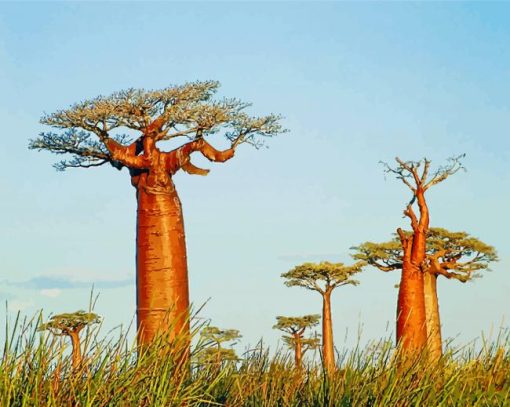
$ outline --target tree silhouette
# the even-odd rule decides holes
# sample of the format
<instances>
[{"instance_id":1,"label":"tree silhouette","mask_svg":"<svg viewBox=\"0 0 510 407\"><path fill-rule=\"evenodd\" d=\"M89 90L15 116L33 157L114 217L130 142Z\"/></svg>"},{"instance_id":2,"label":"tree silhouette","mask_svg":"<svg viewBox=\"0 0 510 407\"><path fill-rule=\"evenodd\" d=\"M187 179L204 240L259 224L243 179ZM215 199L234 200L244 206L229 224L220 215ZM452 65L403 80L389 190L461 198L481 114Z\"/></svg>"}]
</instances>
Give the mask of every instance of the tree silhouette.
<instances>
[{"instance_id":1,"label":"tree silhouette","mask_svg":"<svg viewBox=\"0 0 510 407\"><path fill-rule=\"evenodd\" d=\"M173 175L181 169L189 174L206 175L208 170L197 167L189 161L193 153L199 153L212 162L224 162L233 157L236 148L244 143L258 147L263 144L263 138L273 136L284 131L279 124L280 117L276 115L252 117L244 112L249 105L236 99L212 99L219 86L219 82L205 81L169 87L159 90L130 89L84 101L42 117L41 122L60 131L43 133L29 144L30 149L46 150L59 155L66 154L71 157L54 165L59 170L78 167L87 168L109 164L117 169L128 168L132 186L136 188L137 207L136 269L137 277L137 315L139 344L149 344L157 334L168 333L169 340L180 332L189 333L188 311L189 305L188 275L184 227L180 201L172 179ZM223 151L217 150L205 139L216 133L228 141L230 147ZM180 146L170 151L164 151L161 143L169 140L185 140ZM126 133L137 135L132 140Z\"/></svg>"},{"instance_id":2,"label":"tree silhouette","mask_svg":"<svg viewBox=\"0 0 510 407\"><path fill-rule=\"evenodd\" d=\"M479 272L488 269L490 262L498 260L495 248L464 232L452 232L442 228L430 228L427 234L426 257L422 265L424 281L424 296L428 342L428 347L431 359L435 361L439 359L442 353L441 327L437 291L437 277L442 276L448 279L454 279L464 283L480 276ZM383 271L401 270L403 265L403 252L401 242L397 236L393 240L381 243L366 242L354 248L356 252L352 257L366 261L369 264ZM407 236L411 232L404 232Z\"/></svg>"},{"instance_id":3,"label":"tree silhouette","mask_svg":"<svg viewBox=\"0 0 510 407\"><path fill-rule=\"evenodd\" d=\"M430 171L431 161L425 158L419 161L404 161L397 157L395 168L383 162L387 173L393 174L405 184L412 192L412 198L404 211L404 216L409 218L412 229L410 233L406 233L399 227L397 231L403 252L402 269L397 308L397 341L402 347L403 356L409 356L413 357L420 354L425 349L427 342L427 334L424 289L424 277L422 269L422 265L426 257L426 238L428 233L430 220L429 211L425 197L425 192L431 187L443 181L463 168L460 160L465 156L461 156L449 158L446 165L439 167L431 176ZM416 201L418 205L419 215L414 212L413 205Z\"/></svg>"},{"instance_id":4,"label":"tree silhouette","mask_svg":"<svg viewBox=\"0 0 510 407\"><path fill-rule=\"evenodd\" d=\"M207 326L202 329L200 334L201 338L212 345L212 347L208 347L202 350L199 355L199 360L203 363L213 363L220 366L223 361L237 361L239 359L234 349L230 348L226 348L222 345L227 342L234 342L229 345L234 345L236 340L242 337L238 330L232 329L223 330L214 326Z\"/></svg>"},{"instance_id":5,"label":"tree silhouette","mask_svg":"<svg viewBox=\"0 0 510 407\"><path fill-rule=\"evenodd\" d=\"M100 317L94 313L82 311L78 311L73 313L64 313L52 316L49 321L40 325L38 330L42 331L46 330L50 331L53 335L60 336L67 336L71 339L72 349L72 365L75 370L80 367L82 360L80 340L80 336L79 335L83 328L92 324L99 323L100 321Z\"/></svg>"},{"instance_id":6,"label":"tree silhouette","mask_svg":"<svg viewBox=\"0 0 510 407\"><path fill-rule=\"evenodd\" d=\"M335 364L332 323L331 314L331 295L334 289L340 286L349 285L357 285L360 283L350 277L359 272L367 264L363 261L359 261L353 265L347 266L342 263L338 263L322 262L317 264L313 263L304 263L281 275L286 280L285 285L290 286L299 286L317 292L321 295L323 300L322 315L322 329L323 351L324 364L327 371L331 373L335 368Z\"/></svg>"},{"instance_id":7,"label":"tree silhouette","mask_svg":"<svg viewBox=\"0 0 510 407\"><path fill-rule=\"evenodd\" d=\"M297 317L276 316L277 322L273 327L274 329L278 329L288 334L283 336L284 342L294 351L296 368L300 369L302 365L302 358L307 351L311 349L315 349L320 345L320 341L318 337L305 338L304 334L306 330L314 326L318 325L320 319L320 315L316 314Z\"/></svg>"}]
</instances>

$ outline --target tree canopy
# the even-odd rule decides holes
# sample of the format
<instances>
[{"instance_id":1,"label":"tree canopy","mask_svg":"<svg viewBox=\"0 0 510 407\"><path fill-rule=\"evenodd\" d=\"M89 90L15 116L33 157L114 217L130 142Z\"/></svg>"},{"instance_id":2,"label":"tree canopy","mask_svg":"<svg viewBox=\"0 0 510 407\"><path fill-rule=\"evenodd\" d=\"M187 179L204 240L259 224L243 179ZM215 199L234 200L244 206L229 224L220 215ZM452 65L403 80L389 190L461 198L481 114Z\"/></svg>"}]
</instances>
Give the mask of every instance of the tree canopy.
<instances>
[{"instance_id":1,"label":"tree canopy","mask_svg":"<svg viewBox=\"0 0 510 407\"><path fill-rule=\"evenodd\" d=\"M450 279L455 279L464 282L479 276L478 272L489 268L489 263L498 259L496 251L493 247L472 236L465 232L451 232L443 228L430 228L427 233L426 250L426 258L424 266L426 270ZM352 255L356 259L361 260L385 272L402 268L403 252L399 237L395 236L392 240L381 243L366 242L352 248L356 252ZM412 232L404 231L407 236Z\"/></svg>"},{"instance_id":2,"label":"tree canopy","mask_svg":"<svg viewBox=\"0 0 510 407\"><path fill-rule=\"evenodd\" d=\"M366 261L359 261L349 267L341 263L332 263L328 262L314 263L305 263L296 267L280 276L287 280L284 285L290 286L298 286L324 294L339 286L348 285L359 285L358 281L350 278L355 274L361 271L366 264Z\"/></svg>"},{"instance_id":3,"label":"tree canopy","mask_svg":"<svg viewBox=\"0 0 510 407\"><path fill-rule=\"evenodd\" d=\"M290 334L302 334L306 329L310 328L319 324L320 318L320 314L313 314L299 317L276 316L277 322L272 328L277 329Z\"/></svg>"},{"instance_id":4,"label":"tree canopy","mask_svg":"<svg viewBox=\"0 0 510 407\"><path fill-rule=\"evenodd\" d=\"M308 350L317 348L320 344L320 338L317 334L307 338L303 337L306 330L318 325L320 320L320 314L314 314L298 317L276 316L277 322L273 327L273 329L277 329L289 334L283 336L284 343L290 348L294 350L296 347L298 340L302 348L302 352L304 353Z\"/></svg>"},{"instance_id":5,"label":"tree canopy","mask_svg":"<svg viewBox=\"0 0 510 407\"><path fill-rule=\"evenodd\" d=\"M98 323L102 320L97 314L80 310L73 313L63 313L52 316L49 321L40 325L38 329L41 331L48 330L56 335L68 335L72 333L78 332L85 327L92 324Z\"/></svg>"},{"instance_id":6,"label":"tree canopy","mask_svg":"<svg viewBox=\"0 0 510 407\"><path fill-rule=\"evenodd\" d=\"M230 346L234 345L236 340L242 337L238 330L232 329L226 329L224 330L214 326L207 326L202 329L200 335L201 339L205 341L205 346L210 346L203 349L199 352L198 359L203 363L219 363L223 361L234 361L239 359L234 349L224 347L223 344L227 342L232 342Z\"/></svg>"},{"instance_id":7,"label":"tree canopy","mask_svg":"<svg viewBox=\"0 0 510 407\"><path fill-rule=\"evenodd\" d=\"M176 85L172 85L160 90L129 89L77 103L68 108L44 115L41 119L41 123L63 131L57 132L42 132L38 138L30 141L29 148L40 150L45 149L59 155L67 154L72 157L61 161L54 165L59 171L72 167L92 167L109 163L119 169L124 166L138 169L145 168L147 164L139 155L143 150L143 138L149 138L156 142L179 138L189 141L203 140L206 136L220 132L230 142L232 149L244 142L259 148L263 143L263 139L285 131L279 123L281 116L273 114L257 117L248 115L244 110L251 105L236 99L213 99L220 85L215 81L199 81ZM199 169L187 163L179 168L194 174L205 175L208 171ZM133 135L139 133L138 138L133 139Z\"/></svg>"}]
</instances>

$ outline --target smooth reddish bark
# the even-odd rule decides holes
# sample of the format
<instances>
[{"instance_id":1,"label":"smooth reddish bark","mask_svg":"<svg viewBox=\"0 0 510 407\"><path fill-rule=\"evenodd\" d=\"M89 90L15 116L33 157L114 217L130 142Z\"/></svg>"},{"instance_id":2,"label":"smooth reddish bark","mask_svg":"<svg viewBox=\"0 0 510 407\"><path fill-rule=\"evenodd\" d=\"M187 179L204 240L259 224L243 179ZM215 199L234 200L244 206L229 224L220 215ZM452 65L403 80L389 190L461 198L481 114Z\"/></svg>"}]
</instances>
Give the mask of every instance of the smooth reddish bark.
<instances>
[{"instance_id":1,"label":"smooth reddish bark","mask_svg":"<svg viewBox=\"0 0 510 407\"><path fill-rule=\"evenodd\" d=\"M188 318L189 296L186 249L183 219L180 200L172 183L164 192L151 191L146 185L146 174L139 178L137 185L137 230L136 245L137 253L136 258L137 274L137 316L139 335L139 344L146 344L151 342L158 333L165 332L171 324L174 335L188 331Z\"/></svg>"},{"instance_id":2,"label":"smooth reddish bark","mask_svg":"<svg viewBox=\"0 0 510 407\"><path fill-rule=\"evenodd\" d=\"M146 135L143 139L143 154L138 156L139 142L128 147L121 147L112 140L107 146L117 160L130 165L132 185L136 188L137 204L136 272L137 280L137 320L139 345L149 344L160 334L168 335L167 340L173 340L176 335L189 335L189 292L186 247L183 216L180 201L171 176L180 169L193 174L205 175L208 171L195 167L190 161L190 154L199 151L211 161L224 162L234 155L234 149L218 151L202 139L190 142L170 152L161 152L155 145L155 136L150 137Z\"/></svg>"},{"instance_id":3,"label":"smooth reddish bark","mask_svg":"<svg viewBox=\"0 0 510 407\"><path fill-rule=\"evenodd\" d=\"M322 331L323 345L323 353L324 365L327 371L331 374L335 369L335 358L334 353L333 334L331 312L331 294L332 290L326 290L323 295Z\"/></svg>"},{"instance_id":4,"label":"smooth reddish bark","mask_svg":"<svg viewBox=\"0 0 510 407\"><path fill-rule=\"evenodd\" d=\"M70 331L67 335L71 338L72 348L72 365L75 370L79 368L81 364L82 360L81 351L81 347L79 335L79 331Z\"/></svg>"},{"instance_id":5,"label":"smooth reddish bark","mask_svg":"<svg viewBox=\"0 0 510 407\"><path fill-rule=\"evenodd\" d=\"M427 335L426 328L424 294L423 275L420 269L411 263L404 263L403 267L398 298L397 313L397 343L401 344L403 352L407 354L415 354L423 349L426 343Z\"/></svg>"},{"instance_id":6,"label":"smooth reddish bark","mask_svg":"<svg viewBox=\"0 0 510 407\"><path fill-rule=\"evenodd\" d=\"M427 347L429 356L432 362L438 361L442 355L442 343L441 328L439 306L437 292L437 277L436 273L426 272L424 274L424 294L426 311L427 341Z\"/></svg>"},{"instance_id":7,"label":"smooth reddish bark","mask_svg":"<svg viewBox=\"0 0 510 407\"><path fill-rule=\"evenodd\" d=\"M424 280L422 266L426 256L426 237L429 225L429 214L424 195L424 190L419 186L415 193L420 213L419 221L410 204L404 213L411 219L412 235L407 237L399 228L398 233L402 243L404 255L397 309L397 342L401 345L403 354L407 356L417 356L425 349L427 342L426 312L424 294Z\"/></svg>"}]
</instances>

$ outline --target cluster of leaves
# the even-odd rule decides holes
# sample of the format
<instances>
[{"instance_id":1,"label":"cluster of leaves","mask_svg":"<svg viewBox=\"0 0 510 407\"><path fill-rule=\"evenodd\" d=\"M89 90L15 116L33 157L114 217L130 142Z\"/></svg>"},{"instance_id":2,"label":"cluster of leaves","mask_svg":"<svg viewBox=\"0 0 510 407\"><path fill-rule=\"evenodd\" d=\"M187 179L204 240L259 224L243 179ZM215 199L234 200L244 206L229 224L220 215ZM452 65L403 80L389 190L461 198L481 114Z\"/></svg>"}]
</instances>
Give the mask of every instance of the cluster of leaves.
<instances>
[{"instance_id":1,"label":"cluster of leaves","mask_svg":"<svg viewBox=\"0 0 510 407\"><path fill-rule=\"evenodd\" d=\"M98 323L102 320L97 314L80 310L73 313L65 313L53 315L48 322L41 324L38 329L41 331L48 330L55 335L67 335L73 332L78 332L85 327L89 325Z\"/></svg>"},{"instance_id":2,"label":"cluster of leaves","mask_svg":"<svg viewBox=\"0 0 510 407\"><path fill-rule=\"evenodd\" d=\"M231 347L235 345L237 340L242 337L239 331L234 329L228 329L224 330L214 326L205 326L200 333L200 337L203 342L203 348L197 354L198 363L214 363L219 364L228 361L237 361L239 358L234 349L224 347L223 344L230 342Z\"/></svg>"},{"instance_id":3,"label":"cluster of leaves","mask_svg":"<svg viewBox=\"0 0 510 407\"><path fill-rule=\"evenodd\" d=\"M323 294L339 286L348 285L359 285L358 281L351 278L354 274L359 273L366 264L364 261L360 261L348 267L342 263L332 263L328 262L314 263L305 263L296 267L280 276L285 279L285 286L300 286Z\"/></svg>"},{"instance_id":4,"label":"cluster of leaves","mask_svg":"<svg viewBox=\"0 0 510 407\"><path fill-rule=\"evenodd\" d=\"M56 154L71 154L71 159L61 161L54 166L60 171L70 167L84 167L99 166L107 163L116 164L105 145L106 140L112 139L125 146L134 141L125 133L136 134L140 137L154 137L156 141L160 141L183 137L189 140L194 140L222 131L225 138L235 147L242 143L248 143L258 148L262 146L265 138L285 132L280 123L281 116L274 114L257 117L250 116L244 110L251 105L236 99L213 99L219 87L219 83L214 81L197 81L169 87L159 90L130 89L84 101L73 105L67 109L60 110L43 116L41 123L63 131L57 132L42 132L38 138L30 141L29 148L40 150L48 150Z\"/></svg>"},{"instance_id":5,"label":"cluster of leaves","mask_svg":"<svg viewBox=\"0 0 510 407\"><path fill-rule=\"evenodd\" d=\"M317 349L320 345L320 337L316 334L309 337L303 337L303 335L307 329L311 328L318 325L320 320L320 315L314 314L297 317L276 316L277 322L273 327L273 329L277 329L289 334L283 336L283 341L290 349L295 350L298 339L301 344L303 352L304 353L308 350Z\"/></svg>"},{"instance_id":6,"label":"cluster of leaves","mask_svg":"<svg viewBox=\"0 0 510 407\"><path fill-rule=\"evenodd\" d=\"M428 266L435 261L439 261L440 268L434 269L439 273L448 278L453 278L463 282L479 276L478 271L488 269L490 262L497 260L496 249L465 232L451 232L442 228L430 228L427 235L426 253ZM392 240L382 243L366 242L352 248L356 252L352 255L356 259L361 260L383 271L402 269L403 249L399 237L395 236ZM404 231L409 236L411 232Z\"/></svg>"}]
</instances>

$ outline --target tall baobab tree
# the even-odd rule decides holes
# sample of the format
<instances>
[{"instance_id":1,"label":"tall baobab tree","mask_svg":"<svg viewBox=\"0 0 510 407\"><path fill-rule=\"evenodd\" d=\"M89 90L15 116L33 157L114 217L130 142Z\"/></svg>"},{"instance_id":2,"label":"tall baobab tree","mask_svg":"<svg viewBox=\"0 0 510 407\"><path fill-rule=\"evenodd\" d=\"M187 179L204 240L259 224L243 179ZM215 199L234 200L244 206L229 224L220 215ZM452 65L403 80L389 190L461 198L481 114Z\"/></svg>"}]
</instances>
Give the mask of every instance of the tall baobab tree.
<instances>
[{"instance_id":1,"label":"tall baobab tree","mask_svg":"<svg viewBox=\"0 0 510 407\"><path fill-rule=\"evenodd\" d=\"M295 362L296 368L300 369L302 366L302 359L304 355L308 350L317 348L319 344L319 337L304 338L304 334L306 330L314 326L318 325L320 319L320 315L316 314L299 317L276 316L277 322L273 327L273 329L278 329L288 334L283 337L284 341L290 348L294 350Z\"/></svg>"},{"instance_id":2,"label":"tall baobab tree","mask_svg":"<svg viewBox=\"0 0 510 407\"><path fill-rule=\"evenodd\" d=\"M41 123L56 128L57 132L46 132L30 142L30 148L49 151L56 154L68 154L71 158L55 164L58 171L70 168L87 168L109 164L118 169L127 168L132 184L136 190L137 209L136 261L138 344L149 344L157 334L167 333L171 339L179 332L189 333L188 311L189 303L188 276L184 226L180 200L172 179L173 175L181 169L189 174L206 175L208 170L197 167L190 160L193 153L199 153L212 162L223 162L232 158L237 147L244 143L259 147L263 139L283 132L277 115L251 117L244 112L248 104L235 99L213 99L220 83L212 81L204 81L169 87L159 90L130 89L78 103L70 107L42 117ZM206 139L216 132L228 140L230 147L222 151L216 149ZM161 143L169 140L184 140L180 146L170 151L163 151ZM131 139L124 132L135 133L137 138Z\"/></svg>"},{"instance_id":3,"label":"tall baobab tree","mask_svg":"<svg viewBox=\"0 0 510 407\"><path fill-rule=\"evenodd\" d=\"M304 263L281 275L286 280L285 285L290 286L299 286L319 293L322 297L323 302L322 313L322 325L323 355L324 365L327 371L331 374L335 369L335 364L332 321L331 314L331 295L334 289L340 286L349 285L359 285L358 281L350 278L355 274L361 271L366 264L364 261L360 261L348 267L342 263L332 263L328 262L314 263Z\"/></svg>"},{"instance_id":4,"label":"tall baobab tree","mask_svg":"<svg viewBox=\"0 0 510 407\"><path fill-rule=\"evenodd\" d=\"M71 339L72 349L72 365L75 370L80 367L82 360L80 337L80 332L87 326L100 322L100 317L94 313L82 311L78 311L73 313L65 313L52 316L49 321L40 325L38 330L42 331L46 330L50 331L53 335L60 336L67 336Z\"/></svg>"},{"instance_id":5,"label":"tall baobab tree","mask_svg":"<svg viewBox=\"0 0 510 407\"><path fill-rule=\"evenodd\" d=\"M426 257L422 265L422 269L424 280L424 297L426 316L427 340L430 359L435 362L442 356L441 326L437 290L437 279L439 275L449 279L453 279L464 283L480 276L480 271L488 269L490 262L498 260L495 248L464 232L452 232L442 228L430 228L427 234ZM397 236L390 241L382 243L365 242L353 248L356 252L352 257L365 261L370 265L386 272L394 270L402 270L403 262L403 252L401 242Z\"/></svg>"},{"instance_id":6,"label":"tall baobab tree","mask_svg":"<svg viewBox=\"0 0 510 407\"><path fill-rule=\"evenodd\" d=\"M399 227L397 231L403 251L402 270L399 291L397 310L397 342L401 345L403 355L412 357L418 355L425 349L427 342L426 316L424 290L424 274L422 270L422 266L426 258L426 241L430 219L429 211L425 197L426 191L431 187L443 181L463 168L460 160L465 155L449 158L446 165L440 167L430 175L430 167L431 161L425 158L419 161L404 161L396 157L397 166L393 167L384 163L387 173L393 174L407 186L413 195L404 212L404 216L409 218L412 228L411 233L406 233ZM419 215L414 212L413 205L417 201Z\"/></svg>"}]
</instances>

